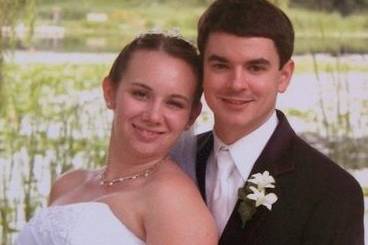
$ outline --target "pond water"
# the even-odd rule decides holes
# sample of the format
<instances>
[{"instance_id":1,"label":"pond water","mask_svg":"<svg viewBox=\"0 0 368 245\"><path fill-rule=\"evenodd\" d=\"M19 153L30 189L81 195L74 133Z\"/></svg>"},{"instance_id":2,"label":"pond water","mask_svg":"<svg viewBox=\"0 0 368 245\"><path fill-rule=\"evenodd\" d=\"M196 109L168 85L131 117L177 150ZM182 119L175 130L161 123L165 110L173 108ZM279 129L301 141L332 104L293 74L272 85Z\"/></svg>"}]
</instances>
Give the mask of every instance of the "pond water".
<instances>
[{"instance_id":1,"label":"pond water","mask_svg":"<svg viewBox=\"0 0 368 245\"><path fill-rule=\"evenodd\" d=\"M51 26L40 26L47 29L34 37L31 44L26 44L22 39L18 39L16 43L16 48L21 49L31 48L41 51L74 52L118 52L132 37L128 35L120 35L115 32L111 35L98 35L94 34L82 35L68 35L63 27ZM339 36L341 35L327 37L323 36L305 36L297 35L295 42L295 54L301 54L309 52L317 53L324 52L339 54L340 53L346 54L353 53L368 53L368 48L367 44L368 40L367 35L363 35L359 36ZM190 36L185 38L195 42L195 37ZM6 46L10 46L10 44L5 43Z\"/></svg>"}]
</instances>

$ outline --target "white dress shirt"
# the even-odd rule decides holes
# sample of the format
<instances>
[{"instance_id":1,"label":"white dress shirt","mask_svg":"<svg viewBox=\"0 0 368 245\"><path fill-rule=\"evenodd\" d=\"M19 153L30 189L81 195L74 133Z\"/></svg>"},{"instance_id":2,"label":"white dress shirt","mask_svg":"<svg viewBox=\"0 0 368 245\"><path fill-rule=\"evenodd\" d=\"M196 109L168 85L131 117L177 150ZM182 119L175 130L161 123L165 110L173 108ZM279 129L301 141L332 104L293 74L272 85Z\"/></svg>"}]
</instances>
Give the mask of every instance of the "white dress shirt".
<instances>
[{"instance_id":1,"label":"white dress shirt","mask_svg":"<svg viewBox=\"0 0 368 245\"><path fill-rule=\"evenodd\" d=\"M236 170L230 177L229 184L232 188L231 198L225 202L227 203L222 211L226 213L226 221L229 219L238 198L238 189L243 186L249 175L254 165L278 124L278 120L276 115L276 111L274 111L270 118L261 126L249 134L241 138L233 144L229 145L224 144L218 137L214 131L214 149L211 153L207 162L206 177L206 197L208 206L211 207L213 198L213 194L217 175L216 156L221 147L225 147L229 149L230 154L234 165L235 163Z\"/></svg>"}]
</instances>

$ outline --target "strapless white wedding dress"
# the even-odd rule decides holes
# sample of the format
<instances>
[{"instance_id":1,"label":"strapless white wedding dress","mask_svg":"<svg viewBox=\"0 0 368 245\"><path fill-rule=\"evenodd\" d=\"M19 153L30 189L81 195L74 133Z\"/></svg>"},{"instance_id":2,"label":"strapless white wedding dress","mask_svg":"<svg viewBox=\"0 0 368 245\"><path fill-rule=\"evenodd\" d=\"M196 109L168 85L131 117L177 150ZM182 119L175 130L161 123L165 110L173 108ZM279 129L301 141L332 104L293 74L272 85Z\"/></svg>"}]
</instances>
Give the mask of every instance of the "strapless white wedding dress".
<instances>
[{"instance_id":1,"label":"strapless white wedding dress","mask_svg":"<svg viewBox=\"0 0 368 245\"><path fill-rule=\"evenodd\" d=\"M54 206L42 209L26 224L16 240L16 245L106 245L144 245L145 243L134 234L115 216L110 208L107 204L99 202L85 202L81 203L77 203L60 206Z\"/></svg>"}]
</instances>

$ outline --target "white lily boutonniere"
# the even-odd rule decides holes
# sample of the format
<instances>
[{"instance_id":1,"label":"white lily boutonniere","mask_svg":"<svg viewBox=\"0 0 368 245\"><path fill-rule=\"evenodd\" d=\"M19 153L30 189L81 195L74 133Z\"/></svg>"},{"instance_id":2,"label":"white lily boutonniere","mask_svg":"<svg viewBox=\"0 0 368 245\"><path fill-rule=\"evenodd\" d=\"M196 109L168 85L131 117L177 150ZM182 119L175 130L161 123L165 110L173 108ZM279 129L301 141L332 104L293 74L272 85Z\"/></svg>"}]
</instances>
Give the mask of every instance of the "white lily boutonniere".
<instances>
[{"instance_id":1,"label":"white lily boutonniere","mask_svg":"<svg viewBox=\"0 0 368 245\"><path fill-rule=\"evenodd\" d=\"M276 194L267 191L266 189L275 188L275 179L270 175L268 171L265 171L262 173L253 174L250 179L247 180L248 184L244 187L239 189L238 196L241 201L238 211L240 215L242 222L244 228L247 221L250 220L256 211L256 208L263 205L270 210L272 209L272 205L276 202L278 198Z\"/></svg>"}]
</instances>

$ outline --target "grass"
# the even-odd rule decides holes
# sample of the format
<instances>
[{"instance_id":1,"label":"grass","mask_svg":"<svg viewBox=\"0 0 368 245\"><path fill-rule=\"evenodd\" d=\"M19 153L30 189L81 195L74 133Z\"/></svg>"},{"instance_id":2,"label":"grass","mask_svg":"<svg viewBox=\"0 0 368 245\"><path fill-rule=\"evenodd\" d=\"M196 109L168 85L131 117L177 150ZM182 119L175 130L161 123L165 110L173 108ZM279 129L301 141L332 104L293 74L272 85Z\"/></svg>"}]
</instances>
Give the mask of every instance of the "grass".
<instances>
[{"instance_id":1,"label":"grass","mask_svg":"<svg viewBox=\"0 0 368 245\"><path fill-rule=\"evenodd\" d=\"M41 191L40 187L46 183L55 181L55 176L74 166L73 164L77 161L85 167L95 167L104 162L107 135L109 131L110 123L107 123L106 110L103 105L100 89L101 80L108 70L106 64L86 65L81 64L75 65L42 65L38 64L22 65L6 65L4 79L11 82L5 84L7 106L0 116L0 214L0 244L10 244L11 238L20 227L18 221L27 220L32 216L36 208L46 204L46 194ZM24 214L16 214L20 209L24 209Z\"/></svg>"},{"instance_id":2,"label":"grass","mask_svg":"<svg viewBox=\"0 0 368 245\"><path fill-rule=\"evenodd\" d=\"M307 53L320 53L320 52L336 54L345 53L363 53L368 51L366 43L368 42L368 18L366 13L362 13L346 17L342 17L339 13L331 12L333 13L309 11L301 9L289 9L288 13L294 25L296 36L296 54Z\"/></svg>"},{"instance_id":3,"label":"grass","mask_svg":"<svg viewBox=\"0 0 368 245\"><path fill-rule=\"evenodd\" d=\"M193 35L197 19L206 6L200 6L187 3L172 2L165 4L156 3L153 1L130 1L126 2L122 1L109 1L108 3L97 1L82 1L81 5L76 8L74 1L63 1L63 3L57 5L61 10L64 15L62 24L73 32L84 34L89 33L100 33L105 34L108 32L119 34L119 30L127 30L128 32L149 29L155 27L169 28L178 27L187 35ZM38 20L42 23L51 23L50 14L56 5L45 4L47 5L40 5L38 10L41 18ZM104 13L108 15L108 21L104 23L88 23L86 20L86 13L93 12Z\"/></svg>"},{"instance_id":4,"label":"grass","mask_svg":"<svg viewBox=\"0 0 368 245\"><path fill-rule=\"evenodd\" d=\"M310 11L302 9L291 9L287 11L287 12L290 17L291 18L295 28L297 37L343 37L356 36L360 37L364 36L366 39L368 36L368 30L367 21L368 19L366 13L361 13L345 17L335 12L330 13L326 12L322 12Z\"/></svg>"},{"instance_id":5,"label":"grass","mask_svg":"<svg viewBox=\"0 0 368 245\"><path fill-rule=\"evenodd\" d=\"M367 62L359 62L359 60L354 62L346 59L341 60L337 57L331 56L326 56L321 57L317 54L316 60L318 67L318 72L324 72L329 73L333 71L340 73L368 73L368 67ZM299 74L304 73L314 73L314 64L313 59L311 55L307 55L305 56L295 56L294 60L296 64L295 72ZM363 57L360 59L364 59ZM359 59L359 55L358 56Z\"/></svg>"}]
</instances>

